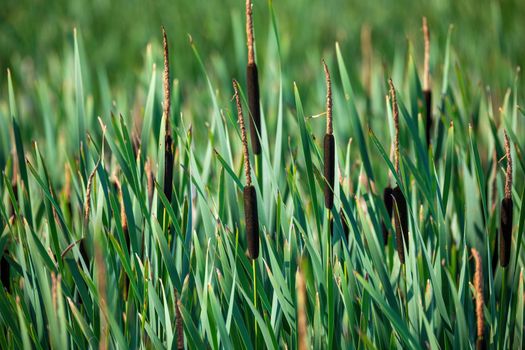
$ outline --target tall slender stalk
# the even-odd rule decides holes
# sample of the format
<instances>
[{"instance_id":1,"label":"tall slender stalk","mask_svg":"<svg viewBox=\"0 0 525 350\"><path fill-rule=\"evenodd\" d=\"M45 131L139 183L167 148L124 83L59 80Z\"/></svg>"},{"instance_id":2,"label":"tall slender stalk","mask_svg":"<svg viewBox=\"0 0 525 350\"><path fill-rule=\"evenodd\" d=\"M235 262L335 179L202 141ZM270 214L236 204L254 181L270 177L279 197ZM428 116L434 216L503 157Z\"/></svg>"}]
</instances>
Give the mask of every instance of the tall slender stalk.
<instances>
[{"instance_id":1,"label":"tall slender stalk","mask_svg":"<svg viewBox=\"0 0 525 350\"><path fill-rule=\"evenodd\" d=\"M425 101L425 116L426 121L425 125L427 148L430 146L431 138L431 133L433 121L432 118L432 94L430 84L430 37L427 22L427 18L423 16L422 23L424 38L424 65L423 88L423 93Z\"/></svg>"},{"instance_id":2,"label":"tall slender stalk","mask_svg":"<svg viewBox=\"0 0 525 350\"><path fill-rule=\"evenodd\" d=\"M167 35L163 26L162 28L164 61L163 84L164 91L163 110L163 117L165 121L165 151L164 174L164 193L169 203L171 203L173 191L173 183L174 149L172 134L170 117L171 99L170 74L169 69L169 56Z\"/></svg>"},{"instance_id":3,"label":"tall slender stalk","mask_svg":"<svg viewBox=\"0 0 525 350\"><path fill-rule=\"evenodd\" d=\"M261 130L260 125L260 97L258 75L257 64L256 66L255 59L254 44L255 42L254 37L253 22L252 5L251 0L246 0L246 30L248 54L247 73L247 90L248 98L250 127L252 146L252 150L255 155L259 155L261 153L260 134Z\"/></svg>"},{"instance_id":4,"label":"tall slender stalk","mask_svg":"<svg viewBox=\"0 0 525 350\"><path fill-rule=\"evenodd\" d=\"M326 125L326 132L324 138L324 176L325 178L324 189L325 207L330 210L333 208L334 196L333 189L334 185L335 161L335 143L333 133L332 110L332 94L330 73L324 60L322 61L325 75L326 85L326 112L327 116Z\"/></svg>"},{"instance_id":5,"label":"tall slender stalk","mask_svg":"<svg viewBox=\"0 0 525 350\"><path fill-rule=\"evenodd\" d=\"M244 166L246 181L246 185L244 188L244 204L245 214L246 230L248 246L248 256L253 260L257 259L259 255L259 229L257 205L257 201L255 188L252 184L250 161L243 115L240 97L238 91L238 82L234 79L233 84L238 115L238 122L240 126L243 150Z\"/></svg>"},{"instance_id":6,"label":"tall slender stalk","mask_svg":"<svg viewBox=\"0 0 525 350\"><path fill-rule=\"evenodd\" d=\"M397 249L400 261L403 265L405 262L405 258L404 243L408 249L409 240L408 231L408 217L406 200L398 184L393 190L392 196L394 201L394 219L396 235L396 241ZM394 163L395 171L399 179L401 179L400 164L399 137L399 114L396 95L395 88L391 79L389 79L390 92L393 114L395 132L394 147Z\"/></svg>"}]
</instances>

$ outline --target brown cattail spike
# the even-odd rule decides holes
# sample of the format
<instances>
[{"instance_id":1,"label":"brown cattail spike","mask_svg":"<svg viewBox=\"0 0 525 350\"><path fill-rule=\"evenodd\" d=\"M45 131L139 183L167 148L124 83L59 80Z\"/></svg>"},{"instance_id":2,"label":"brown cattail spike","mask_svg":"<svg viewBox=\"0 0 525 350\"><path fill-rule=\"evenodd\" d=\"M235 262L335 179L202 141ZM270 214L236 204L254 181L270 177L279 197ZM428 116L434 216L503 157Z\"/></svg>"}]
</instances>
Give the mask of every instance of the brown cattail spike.
<instances>
[{"instance_id":1,"label":"brown cattail spike","mask_svg":"<svg viewBox=\"0 0 525 350\"><path fill-rule=\"evenodd\" d=\"M250 128L253 153L257 155L261 154L261 148L259 135L261 130L260 125L260 96L257 66L255 62L254 47L253 21L251 0L246 0L246 29L248 53L248 61L246 75L247 73L247 88L250 122Z\"/></svg>"},{"instance_id":2,"label":"brown cattail spike","mask_svg":"<svg viewBox=\"0 0 525 350\"><path fill-rule=\"evenodd\" d=\"M167 36L163 26L162 28L163 40L164 63L163 84L164 90L163 113L163 117L165 120L165 141L164 186L164 193L168 201L171 202L173 190L172 186L173 178L174 153L170 119L170 110L171 90L170 85L169 62L169 57Z\"/></svg>"},{"instance_id":3,"label":"brown cattail spike","mask_svg":"<svg viewBox=\"0 0 525 350\"><path fill-rule=\"evenodd\" d=\"M476 349L484 349L484 319L483 310L484 306L483 285L483 281L482 264L481 257L478 251L474 247L471 250L475 263L475 267L474 280L473 282L475 291L476 311L476 328L477 332Z\"/></svg>"},{"instance_id":4,"label":"brown cattail spike","mask_svg":"<svg viewBox=\"0 0 525 350\"><path fill-rule=\"evenodd\" d=\"M246 185L244 188L243 194L245 217L247 241L248 245L248 257L253 260L258 258L259 254L259 229L257 203L257 200L255 188L251 184L251 173L246 135L241 103L238 91L238 82L233 79L233 84L238 115L238 120L241 130L241 134L243 149L244 165L246 180Z\"/></svg>"},{"instance_id":5,"label":"brown cattail spike","mask_svg":"<svg viewBox=\"0 0 525 350\"><path fill-rule=\"evenodd\" d=\"M333 134L332 115L332 95L330 74L327 66L323 59L323 66L325 74L327 91L326 100L326 111L327 115L326 132L324 139L324 172L325 182L324 187L325 207L332 210L334 199L333 189L334 187L335 165L335 142Z\"/></svg>"},{"instance_id":6,"label":"brown cattail spike","mask_svg":"<svg viewBox=\"0 0 525 350\"><path fill-rule=\"evenodd\" d=\"M394 144L394 164L396 173L399 175L399 118L399 114L396 94L394 86L391 77L389 80L389 84L391 99L392 108L394 124L395 133Z\"/></svg>"},{"instance_id":7,"label":"brown cattail spike","mask_svg":"<svg viewBox=\"0 0 525 350\"><path fill-rule=\"evenodd\" d=\"M401 263L404 264L405 260L405 256L404 245L408 248L409 243L408 228L408 214L407 209L406 200L399 186L397 186L393 189L392 193L394 204L394 223L396 234L396 246L398 251L398 255Z\"/></svg>"},{"instance_id":8,"label":"brown cattail spike","mask_svg":"<svg viewBox=\"0 0 525 350\"><path fill-rule=\"evenodd\" d=\"M3 253L2 251L2 255L0 258L0 281L4 288L9 292L11 291L10 285L11 279L10 268L10 264L7 258L8 254L7 248Z\"/></svg>"},{"instance_id":9,"label":"brown cattail spike","mask_svg":"<svg viewBox=\"0 0 525 350\"><path fill-rule=\"evenodd\" d=\"M428 26L426 17L423 17L423 23L424 45L424 65L423 88L423 92L425 103L425 116L426 122L425 127L426 135L427 149L430 145L432 125L432 95L430 85L430 42Z\"/></svg>"},{"instance_id":10,"label":"brown cattail spike","mask_svg":"<svg viewBox=\"0 0 525 350\"><path fill-rule=\"evenodd\" d=\"M501 203L500 226L500 265L503 267L507 267L510 260L510 256L512 240L513 207L512 195L511 191L512 187L512 161L510 149L510 142L507 133L504 133L505 143L505 148L507 160L507 166L505 186L505 196Z\"/></svg>"},{"instance_id":11,"label":"brown cattail spike","mask_svg":"<svg viewBox=\"0 0 525 350\"><path fill-rule=\"evenodd\" d=\"M257 201L255 187L250 185L244 187L244 207L245 213L246 231L248 247L248 254L249 258L253 260L258 258L259 254L259 229L258 218Z\"/></svg>"}]
</instances>

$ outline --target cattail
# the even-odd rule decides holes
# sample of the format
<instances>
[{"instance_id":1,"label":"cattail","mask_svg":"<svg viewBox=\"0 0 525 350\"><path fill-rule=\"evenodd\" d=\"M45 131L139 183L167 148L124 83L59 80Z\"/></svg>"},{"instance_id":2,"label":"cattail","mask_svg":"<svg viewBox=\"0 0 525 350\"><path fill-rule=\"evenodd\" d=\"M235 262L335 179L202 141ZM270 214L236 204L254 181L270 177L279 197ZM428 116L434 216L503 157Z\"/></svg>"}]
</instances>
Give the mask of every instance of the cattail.
<instances>
[{"instance_id":1,"label":"cattail","mask_svg":"<svg viewBox=\"0 0 525 350\"><path fill-rule=\"evenodd\" d=\"M471 250L473 257L475 261L475 267L474 280L473 282L475 291L476 313L476 331L477 329L476 349L485 349L484 336L484 321L483 310L484 306L483 285L483 281L482 264L481 257L478 251L474 247Z\"/></svg>"},{"instance_id":2,"label":"cattail","mask_svg":"<svg viewBox=\"0 0 525 350\"><path fill-rule=\"evenodd\" d=\"M400 261L404 264L405 260L404 243L408 248L408 216L406 200L399 186L396 186L392 191L392 195L394 202L394 220L396 235L396 243ZM399 143L399 114L395 89L391 78L389 81L390 91L393 114L395 132L394 147L394 160L395 170L399 178L401 177L399 165L400 160Z\"/></svg>"},{"instance_id":3,"label":"cattail","mask_svg":"<svg viewBox=\"0 0 525 350\"><path fill-rule=\"evenodd\" d=\"M0 259L0 281L5 289L9 292L11 291L10 284L11 277L10 270L10 265L7 259L7 255L8 253L6 249Z\"/></svg>"},{"instance_id":4,"label":"cattail","mask_svg":"<svg viewBox=\"0 0 525 350\"><path fill-rule=\"evenodd\" d=\"M297 270L296 275L297 302L297 309L298 331L298 350L304 350L308 349L307 319L306 316L306 287L303 275L301 270Z\"/></svg>"},{"instance_id":5,"label":"cattail","mask_svg":"<svg viewBox=\"0 0 525 350\"><path fill-rule=\"evenodd\" d=\"M324 176L325 178L324 189L325 207L332 210L334 198L333 188L334 186L335 158L335 143L333 134L332 115L332 97L330 73L329 74L328 68L324 60L322 61L325 74L327 92L326 99L326 111L327 115L326 132L324 139Z\"/></svg>"},{"instance_id":6,"label":"cattail","mask_svg":"<svg viewBox=\"0 0 525 350\"><path fill-rule=\"evenodd\" d=\"M164 193L168 201L171 202L173 189L172 185L173 179L174 152L170 120L170 110L171 90L170 85L169 62L169 57L167 37L164 27L162 27L163 41L164 63L163 83L164 89L163 116L165 119L165 146Z\"/></svg>"},{"instance_id":7,"label":"cattail","mask_svg":"<svg viewBox=\"0 0 525 350\"><path fill-rule=\"evenodd\" d=\"M261 152L261 147L259 135L261 131L260 124L260 98L257 66L255 62L254 45L253 20L252 11L252 5L251 0L246 0L246 29L248 53L248 61L246 74L249 111L250 128L252 144L252 150L254 154L259 155Z\"/></svg>"},{"instance_id":8,"label":"cattail","mask_svg":"<svg viewBox=\"0 0 525 350\"><path fill-rule=\"evenodd\" d=\"M507 267L510 259L510 252L512 237L511 235L512 231L513 214L512 187L512 161L510 149L510 142L507 133L504 131L505 149L507 161L507 165L505 187L505 196L501 203L500 233L500 265L503 267Z\"/></svg>"},{"instance_id":9,"label":"cattail","mask_svg":"<svg viewBox=\"0 0 525 350\"><path fill-rule=\"evenodd\" d=\"M423 89L423 93L425 101L426 132L426 136L427 148L430 146L430 142L432 125L432 95L430 85L430 39L426 16L422 18L422 22L424 38L424 66Z\"/></svg>"},{"instance_id":10,"label":"cattail","mask_svg":"<svg viewBox=\"0 0 525 350\"><path fill-rule=\"evenodd\" d=\"M393 210L393 191L391 187L392 186L388 186L384 189L383 196L383 200L390 220L391 222ZM388 242L388 240L389 231L385 223L383 221L382 225L383 237L383 241L386 246Z\"/></svg>"},{"instance_id":11,"label":"cattail","mask_svg":"<svg viewBox=\"0 0 525 350\"><path fill-rule=\"evenodd\" d=\"M242 111L241 103L238 91L238 82L233 79L233 84L238 115L238 122L240 126L243 150L245 176L246 178L246 184L243 193L247 240L248 246L248 255L250 259L257 259L259 255L259 229L257 203L256 191L254 186L252 186L251 173L246 133Z\"/></svg>"}]
</instances>

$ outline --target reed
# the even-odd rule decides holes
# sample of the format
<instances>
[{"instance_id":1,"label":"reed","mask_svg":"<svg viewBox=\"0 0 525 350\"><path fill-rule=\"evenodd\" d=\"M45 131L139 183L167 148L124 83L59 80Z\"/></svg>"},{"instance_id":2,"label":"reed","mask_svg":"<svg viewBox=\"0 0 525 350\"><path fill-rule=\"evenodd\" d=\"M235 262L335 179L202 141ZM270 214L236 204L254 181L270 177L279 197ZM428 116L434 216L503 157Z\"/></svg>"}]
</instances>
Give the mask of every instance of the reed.
<instances>
[{"instance_id":1,"label":"reed","mask_svg":"<svg viewBox=\"0 0 525 350\"><path fill-rule=\"evenodd\" d=\"M255 62L254 43L253 22L252 5L251 0L246 0L246 33L247 37L248 59L246 74L248 99L251 140L252 142L252 150L255 155L259 155L261 152L261 147L259 135L261 129L260 126L260 96L257 66Z\"/></svg>"},{"instance_id":2,"label":"reed","mask_svg":"<svg viewBox=\"0 0 525 350\"><path fill-rule=\"evenodd\" d=\"M248 248L248 255L250 259L254 260L258 258L259 254L259 228L257 204L257 198L255 188L252 184L250 163L248 149L246 134L242 109L238 88L238 82L233 79L233 86L234 90L238 116L238 122L240 126L242 142L245 174L246 180L246 184L243 191L244 209L245 213L246 233Z\"/></svg>"},{"instance_id":3,"label":"reed","mask_svg":"<svg viewBox=\"0 0 525 350\"><path fill-rule=\"evenodd\" d=\"M335 160L335 142L333 134L332 113L332 94L330 73L324 60L322 61L325 75L327 93L326 96L326 115L327 113L326 132L324 138L324 178L325 176L324 190L325 206L328 210L333 208L334 196L333 190L334 186Z\"/></svg>"},{"instance_id":4,"label":"reed","mask_svg":"<svg viewBox=\"0 0 525 350\"><path fill-rule=\"evenodd\" d=\"M392 189L392 194L394 205L394 220L396 236L396 244L399 258L401 263L404 264L405 260L404 244L408 247L409 242L408 231L408 216L406 200L398 184ZM401 177L400 169L399 132L399 113L395 88L391 78L389 80L390 93L393 115L395 132L394 145L394 161L395 171L400 179Z\"/></svg>"},{"instance_id":5,"label":"reed","mask_svg":"<svg viewBox=\"0 0 525 350\"><path fill-rule=\"evenodd\" d=\"M164 177L164 193L169 203L171 203L173 191L173 176L174 154L174 149L170 119L170 110L171 92L170 83L169 60L169 56L167 35L164 27L162 27L163 43L164 62L163 85L164 90L163 113L163 117L165 120L165 138Z\"/></svg>"},{"instance_id":6,"label":"reed","mask_svg":"<svg viewBox=\"0 0 525 350\"><path fill-rule=\"evenodd\" d=\"M510 143L506 130L504 134L506 158L507 158L507 164L505 184L505 195L501 203L500 232L500 265L505 268L509 265L512 240L513 205L512 194L512 159L510 149Z\"/></svg>"},{"instance_id":7,"label":"reed","mask_svg":"<svg viewBox=\"0 0 525 350\"><path fill-rule=\"evenodd\" d=\"M475 263L475 271L473 281L475 292L475 300L476 308L475 312L476 316L476 349L480 350L485 349L484 332L484 319L483 310L484 306L483 285L483 279L482 264L481 257L478 251L474 247L471 250Z\"/></svg>"},{"instance_id":8,"label":"reed","mask_svg":"<svg viewBox=\"0 0 525 350\"><path fill-rule=\"evenodd\" d=\"M424 38L424 65L423 88L423 92L425 103L425 116L426 122L425 127L426 135L427 149L430 145L431 139L431 134L433 122L432 113L432 94L430 84L430 37L427 22L427 18L423 16L422 23Z\"/></svg>"}]
</instances>

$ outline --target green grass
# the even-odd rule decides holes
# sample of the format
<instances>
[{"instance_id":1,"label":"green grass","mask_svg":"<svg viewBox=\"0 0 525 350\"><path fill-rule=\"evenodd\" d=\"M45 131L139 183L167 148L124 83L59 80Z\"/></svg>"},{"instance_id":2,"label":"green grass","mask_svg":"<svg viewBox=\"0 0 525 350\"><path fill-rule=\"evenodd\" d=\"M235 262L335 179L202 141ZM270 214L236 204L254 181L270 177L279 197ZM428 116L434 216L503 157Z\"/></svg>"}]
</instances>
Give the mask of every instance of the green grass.
<instances>
[{"instance_id":1,"label":"green grass","mask_svg":"<svg viewBox=\"0 0 525 350\"><path fill-rule=\"evenodd\" d=\"M485 340L490 349L523 348L524 320L523 252L525 173L521 82L511 64L493 64L489 70L461 43L473 38L462 29L474 30L468 21L456 23L453 30L429 16L432 45L431 66L435 126L429 151L426 147L420 74L423 63L419 42L398 40L394 55L385 55L378 49L392 45L378 38L374 49L370 95L364 87L358 45L352 40L331 41L323 51L301 35L306 50L291 44L290 24L270 2L267 8L258 4L255 11L257 56L261 85L261 157L250 162L263 169L262 176L251 175L257 193L260 233L260 257L253 263L248 259L242 198L244 179L241 140L230 79L237 78L244 89L245 47L241 4L232 5L231 27L240 29L226 35L236 49L222 55L202 53L200 34L189 40L167 27L173 69L171 121L175 151L173 198L170 204L163 191L165 121L162 117L162 59L160 23L155 23L151 45L144 52L140 71L115 52L111 59L124 60L120 69L112 73L90 53L94 44L83 40L84 28L68 32L63 55L53 55L33 73L25 64L14 64L6 76L0 100L0 253L8 267L9 279L0 290L0 349L37 348L176 348L181 322L186 348L296 348L299 342L296 273L300 268L306 288L307 343L314 348L474 348L477 340L471 247L480 251L483 267ZM334 208L329 214L323 204L322 138L324 133L325 88L321 57L325 58L332 77L336 172ZM504 194L506 160L503 145L503 129L509 132L514 163L514 223L510 265L506 270L497 265L500 202ZM393 231L384 246L381 222L393 229L381 196L388 183L399 185L408 203L410 240L404 266L399 263ZM389 156L393 133L391 105L385 101L390 75L397 89L400 115L401 167L398 175ZM494 61L504 60L507 49L511 60L521 54L502 38L501 47L494 47ZM347 217L350 232L346 237L340 218L340 208ZM134 139L140 138L140 155L133 152ZM127 231L122 228L121 205L127 220ZM114 186L113 175L121 182L121 192ZM246 91L240 91L247 116ZM420 17L409 18L417 29ZM432 36L434 22L439 35Z\"/></svg>"}]
</instances>

